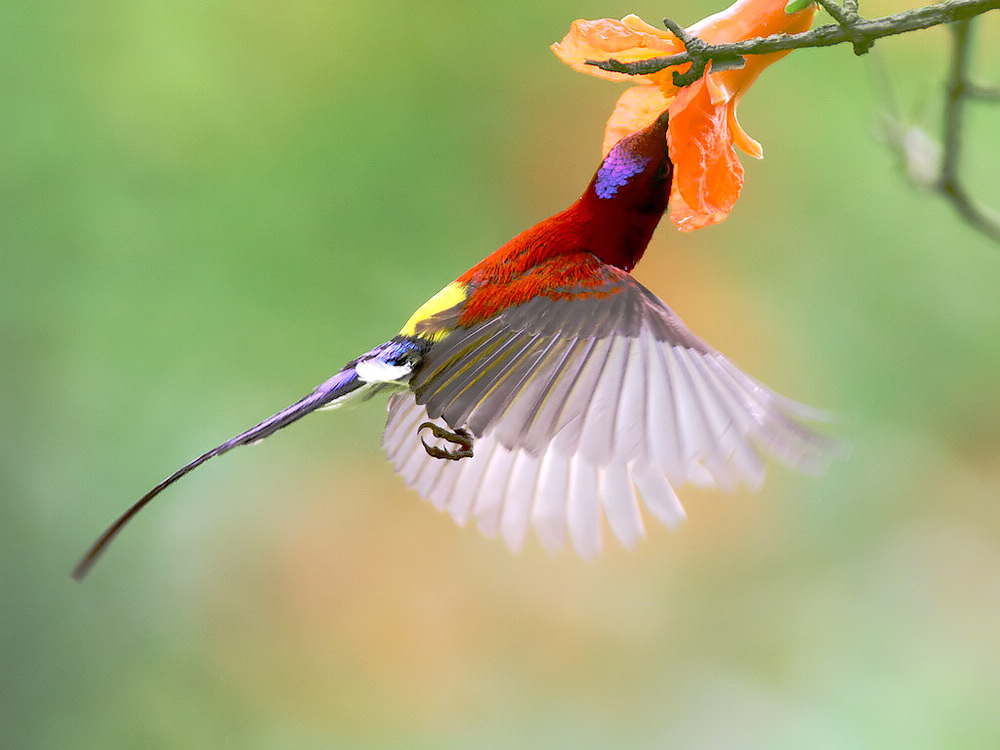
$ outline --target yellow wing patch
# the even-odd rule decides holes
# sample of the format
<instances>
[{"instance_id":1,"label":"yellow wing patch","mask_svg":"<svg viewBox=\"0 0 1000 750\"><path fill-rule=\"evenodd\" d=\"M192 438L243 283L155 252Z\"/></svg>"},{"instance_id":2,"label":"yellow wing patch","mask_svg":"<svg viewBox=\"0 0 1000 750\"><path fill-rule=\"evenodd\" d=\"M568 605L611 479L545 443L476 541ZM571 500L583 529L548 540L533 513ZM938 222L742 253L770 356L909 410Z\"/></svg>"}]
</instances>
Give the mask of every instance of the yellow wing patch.
<instances>
[{"instance_id":1,"label":"yellow wing patch","mask_svg":"<svg viewBox=\"0 0 1000 750\"><path fill-rule=\"evenodd\" d=\"M441 290L421 306L409 319L400 331L400 336L419 336L436 341L446 336L447 330L422 332L418 334L417 327L423 321L439 313L454 307L464 301L467 297L465 285L456 282L452 282Z\"/></svg>"}]
</instances>

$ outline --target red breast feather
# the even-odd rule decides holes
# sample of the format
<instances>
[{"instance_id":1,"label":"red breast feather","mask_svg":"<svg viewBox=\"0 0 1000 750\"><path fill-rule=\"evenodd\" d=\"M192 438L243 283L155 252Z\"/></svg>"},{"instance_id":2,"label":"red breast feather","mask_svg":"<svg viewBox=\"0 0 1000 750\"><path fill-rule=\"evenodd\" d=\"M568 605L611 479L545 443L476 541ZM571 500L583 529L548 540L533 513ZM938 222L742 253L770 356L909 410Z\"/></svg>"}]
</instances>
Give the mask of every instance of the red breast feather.
<instances>
[{"instance_id":1,"label":"red breast feather","mask_svg":"<svg viewBox=\"0 0 1000 750\"><path fill-rule=\"evenodd\" d=\"M571 296L606 296L614 293L613 274L609 273L608 265L630 271L641 257L666 207L671 185L672 168L667 155L665 115L651 126L624 139L615 146L602 163L585 193L572 206L521 233L457 279L468 287L471 293L464 306L458 325L469 326L482 321L510 307L522 304L537 296L565 299Z\"/></svg>"}]
</instances>

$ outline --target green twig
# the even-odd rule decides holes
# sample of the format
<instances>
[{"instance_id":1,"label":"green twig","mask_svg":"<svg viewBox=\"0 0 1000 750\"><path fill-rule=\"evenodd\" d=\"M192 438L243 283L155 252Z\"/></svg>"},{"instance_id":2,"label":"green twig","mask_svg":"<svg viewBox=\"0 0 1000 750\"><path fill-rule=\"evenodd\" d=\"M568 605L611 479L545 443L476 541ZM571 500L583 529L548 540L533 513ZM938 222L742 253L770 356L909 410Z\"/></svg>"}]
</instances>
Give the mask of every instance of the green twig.
<instances>
[{"instance_id":1,"label":"green twig","mask_svg":"<svg viewBox=\"0 0 1000 750\"><path fill-rule=\"evenodd\" d=\"M982 90L971 87L968 80L968 68L971 45L971 21L963 20L952 25L953 42L950 68L946 87L943 136L943 151L939 178L935 186L952 204L962 217L977 229L1000 243L1000 216L977 202L966 190L959 176L965 103L971 95L982 95Z\"/></svg>"}]
</instances>

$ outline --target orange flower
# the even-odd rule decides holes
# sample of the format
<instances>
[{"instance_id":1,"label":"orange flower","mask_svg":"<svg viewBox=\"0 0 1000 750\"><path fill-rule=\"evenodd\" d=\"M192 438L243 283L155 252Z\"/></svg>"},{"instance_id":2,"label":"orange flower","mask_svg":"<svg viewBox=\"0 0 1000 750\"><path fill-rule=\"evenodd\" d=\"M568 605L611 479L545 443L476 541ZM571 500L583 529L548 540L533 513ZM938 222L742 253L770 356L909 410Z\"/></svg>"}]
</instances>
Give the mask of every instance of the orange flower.
<instances>
[{"instance_id":1,"label":"orange flower","mask_svg":"<svg viewBox=\"0 0 1000 750\"><path fill-rule=\"evenodd\" d=\"M670 122L667 138L670 156L675 168L671 197L670 219L681 230L690 231L724 220L739 196L744 172L733 146L758 159L763 155L761 146L742 129L736 117L736 103L764 68L788 52L746 56L744 68L714 72L708 67L704 76L682 90L673 84L672 71L686 69L691 65L675 66L648 75L634 76L606 71L587 64L586 60L632 62L684 52L684 45L673 33L653 27L632 14L619 21L608 19L575 21L565 39L551 47L559 57L576 70L612 80L627 80L639 84L625 91L608 121L603 148L605 155L621 137L648 126L662 111L669 108ZM709 44L730 43L777 33L797 33L809 30L816 6L790 14L785 12L786 0L739 0L727 10L707 17L687 30Z\"/></svg>"}]
</instances>

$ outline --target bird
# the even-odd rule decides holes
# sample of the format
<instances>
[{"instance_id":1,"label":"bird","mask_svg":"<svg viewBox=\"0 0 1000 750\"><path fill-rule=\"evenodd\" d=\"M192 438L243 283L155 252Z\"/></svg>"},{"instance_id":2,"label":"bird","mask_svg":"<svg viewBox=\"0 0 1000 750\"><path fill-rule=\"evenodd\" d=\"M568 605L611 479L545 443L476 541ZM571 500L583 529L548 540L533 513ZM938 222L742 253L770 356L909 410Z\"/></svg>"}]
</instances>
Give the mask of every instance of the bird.
<instances>
[{"instance_id":1,"label":"bird","mask_svg":"<svg viewBox=\"0 0 1000 750\"><path fill-rule=\"evenodd\" d=\"M303 398L185 464L142 496L97 539L72 572L81 580L120 530L162 491L209 460L240 446L257 443L313 412L388 393L388 415L381 445L405 483L463 526L472 518L486 536L498 535L515 551L522 547L531 528L545 549L558 550L569 544L585 559L602 550L604 523L624 546L631 547L645 534L642 509L669 528L686 517L674 488L687 484L731 490L741 483L758 490L763 481L767 455L805 472L822 473L834 452L834 440L815 426L827 413L780 395L747 374L689 330L666 304L632 276L667 206L674 169L667 148L668 113L664 113L650 125L621 139L605 156L584 193L572 205L519 234L436 293L409 318L397 335L354 359Z\"/></svg>"}]
</instances>

